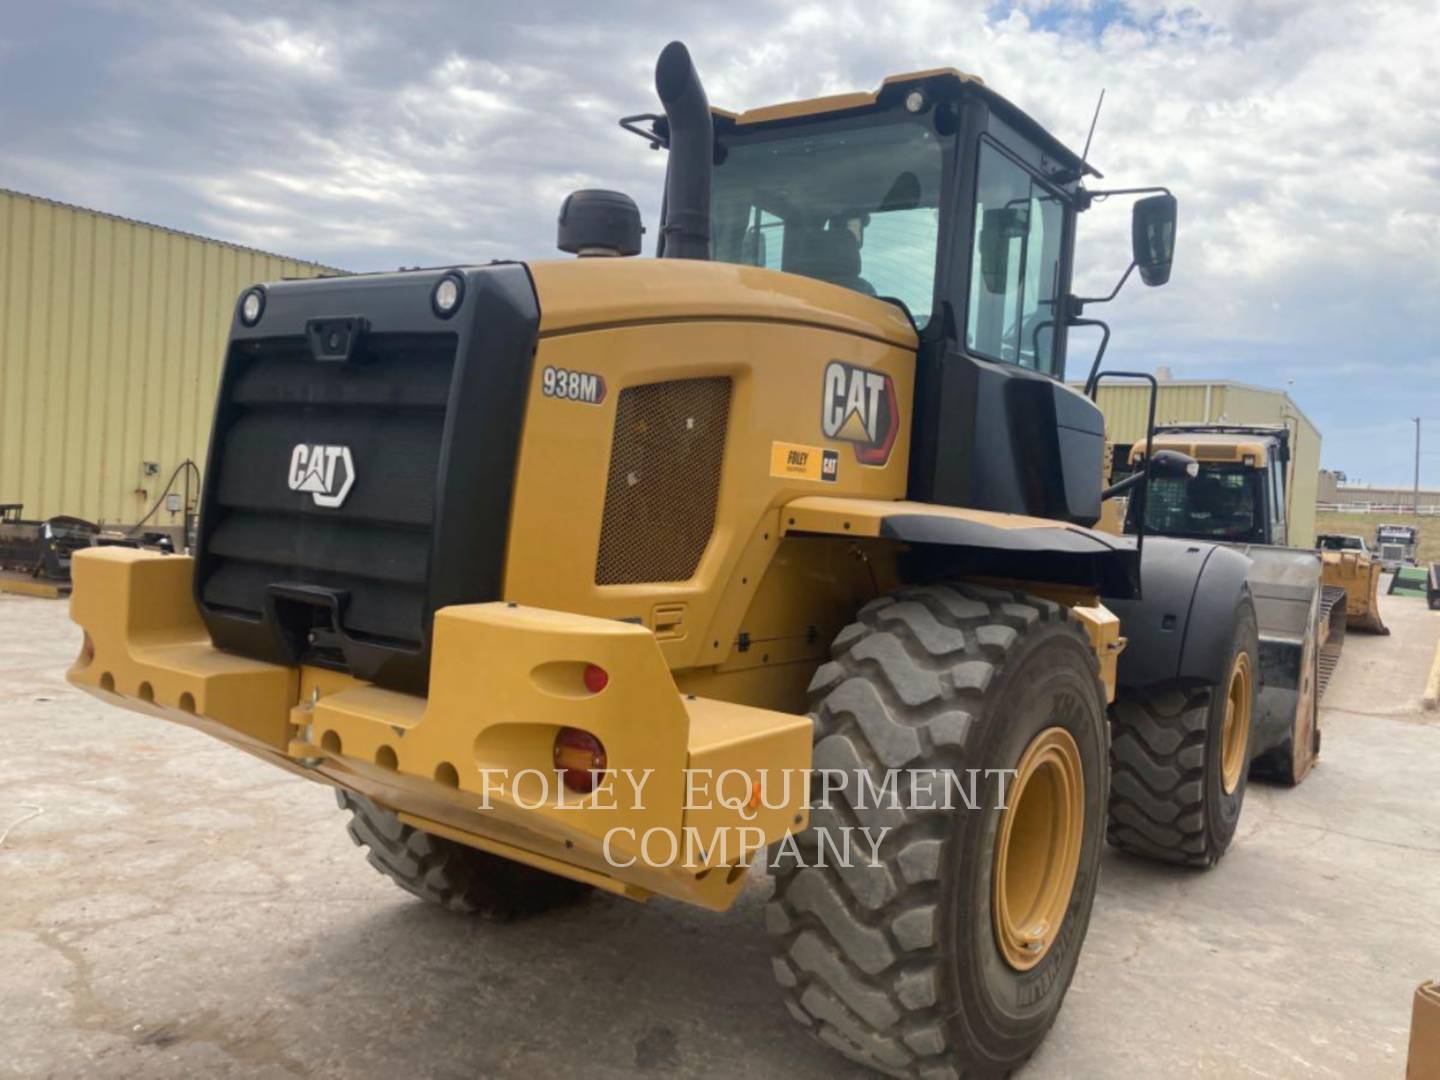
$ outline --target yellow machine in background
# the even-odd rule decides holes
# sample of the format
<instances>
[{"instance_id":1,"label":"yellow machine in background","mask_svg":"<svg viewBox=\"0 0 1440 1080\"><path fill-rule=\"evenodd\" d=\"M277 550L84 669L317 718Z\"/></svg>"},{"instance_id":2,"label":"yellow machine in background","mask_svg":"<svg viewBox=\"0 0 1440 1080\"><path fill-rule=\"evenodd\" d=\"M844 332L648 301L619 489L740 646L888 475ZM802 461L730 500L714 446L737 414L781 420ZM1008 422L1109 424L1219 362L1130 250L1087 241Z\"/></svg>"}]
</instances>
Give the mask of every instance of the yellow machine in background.
<instances>
[{"instance_id":1,"label":"yellow machine in background","mask_svg":"<svg viewBox=\"0 0 1440 1080\"><path fill-rule=\"evenodd\" d=\"M1388 634L1388 629L1381 618L1378 599L1380 578L1385 568L1372 553L1333 549L1327 546L1322 536L1319 551L1323 561L1322 578L1324 585L1344 589L1346 620L1348 627L1371 633Z\"/></svg>"},{"instance_id":2,"label":"yellow machine in background","mask_svg":"<svg viewBox=\"0 0 1440 1080\"><path fill-rule=\"evenodd\" d=\"M1320 751L1318 703L1338 663L1347 627L1375 633L1388 633L1379 615L1377 588L1380 566L1368 554L1315 550L1312 538L1289 534L1292 483L1288 428L1281 426L1204 424L1158 427L1149 441L1150 453L1183 453L1198 464L1195 476L1154 480L1129 504L1126 528L1132 531L1143 514L1148 532L1233 545L1252 561L1249 580L1259 619L1263 662L1254 767L1259 773L1296 784L1308 774ZM1130 464L1138 468L1146 461L1146 444L1138 443L1131 450Z\"/></svg>"}]
</instances>

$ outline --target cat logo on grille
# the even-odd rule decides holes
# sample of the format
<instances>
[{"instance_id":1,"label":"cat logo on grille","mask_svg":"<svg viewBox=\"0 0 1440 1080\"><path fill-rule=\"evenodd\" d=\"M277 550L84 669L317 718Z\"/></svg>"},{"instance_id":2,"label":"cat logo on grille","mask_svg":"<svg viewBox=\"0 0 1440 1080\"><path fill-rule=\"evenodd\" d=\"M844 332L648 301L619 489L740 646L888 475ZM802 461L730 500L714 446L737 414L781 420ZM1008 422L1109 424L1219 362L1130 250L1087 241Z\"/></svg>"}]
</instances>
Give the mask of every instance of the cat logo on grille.
<instances>
[{"instance_id":1,"label":"cat logo on grille","mask_svg":"<svg viewBox=\"0 0 1440 1080\"><path fill-rule=\"evenodd\" d=\"M832 360L825 369L822 405L822 429L826 437L853 443L857 460L866 465L885 465L890 455L899 429L899 413L894 382L889 374Z\"/></svg>"},{"instance_id":2,"label":"cat logo on grille","mask_svg":"<svg viewBox=\"0 0 1440 1080\"><path fill-rule=\"evenodd\" d=\"M355 472L350 449L345 446L300 443L294 447L291 455L288 483L290 490L310 493L316 506L336 509L343 504L355 480Z\"/></svg>"}]
</instances>

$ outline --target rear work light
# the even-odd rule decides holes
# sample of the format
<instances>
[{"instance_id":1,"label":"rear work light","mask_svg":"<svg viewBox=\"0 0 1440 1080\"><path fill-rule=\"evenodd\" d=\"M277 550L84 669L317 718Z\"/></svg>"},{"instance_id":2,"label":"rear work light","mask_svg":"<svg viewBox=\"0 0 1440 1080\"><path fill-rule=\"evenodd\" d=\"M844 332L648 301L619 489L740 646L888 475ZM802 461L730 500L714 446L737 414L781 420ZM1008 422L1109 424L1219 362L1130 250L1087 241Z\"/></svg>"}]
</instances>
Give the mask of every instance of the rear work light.
<instances>
[{"instance_id":1,"label":"rear work light","mask_svg":"<svg viewBox=\"0 0 1440 1080\"><path fill-rule=\"evenodd\" d=\"M441 278L432 291L432 307L436 315L443 319L452 316L458 309L464 293L464 281L458 274L450 273Z\"/></svg>"},{"instance_id":2,"label":"rear work light","mask_svg":"<svg viewBox=\"0 0 1440 1080\"><path fill-rule=\"evenodd\" d=\"M257 324L264 310L265 302L265 293L262 287L256 286L249 289L243 293L239 305L239 313L241 322L248 327L252 327Z\"/></svg>"},{"instance_id":3,"label":"rear work light","mask_svg":"<svg viewBox=\"0 0 1440 1080\"><path fill-rule=\"evenodd\" d=\"M594 789L598 775L608 767L605 748L598 738L582 730L568 727L560 729L554 743L554 767L562 773L565 787L580 793L589 793Z\"/></svg>"}]
</instances>

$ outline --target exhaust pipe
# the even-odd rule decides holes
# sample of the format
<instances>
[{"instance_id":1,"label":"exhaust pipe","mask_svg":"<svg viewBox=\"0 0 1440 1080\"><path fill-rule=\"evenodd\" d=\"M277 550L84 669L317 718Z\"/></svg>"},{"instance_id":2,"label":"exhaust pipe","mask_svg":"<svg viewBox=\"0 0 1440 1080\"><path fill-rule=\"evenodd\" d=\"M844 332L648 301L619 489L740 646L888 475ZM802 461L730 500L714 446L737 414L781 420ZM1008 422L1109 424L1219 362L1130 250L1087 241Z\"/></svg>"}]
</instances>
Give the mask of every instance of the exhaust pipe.
<instances>
[{"instance_id":1,"label":"exhaust pipe","mask_svg":"<svg viewBox=\"0 0 1440 1080\"><path fill-rule=\"evenodd\" d=\"M669 131L669 149L658 257L708 260L710 256L710 205L714 147L712 117L706 96L685 44L675 41L663 48L656 65L656 89L665 110Z\"/></svg>"}]
</instances>

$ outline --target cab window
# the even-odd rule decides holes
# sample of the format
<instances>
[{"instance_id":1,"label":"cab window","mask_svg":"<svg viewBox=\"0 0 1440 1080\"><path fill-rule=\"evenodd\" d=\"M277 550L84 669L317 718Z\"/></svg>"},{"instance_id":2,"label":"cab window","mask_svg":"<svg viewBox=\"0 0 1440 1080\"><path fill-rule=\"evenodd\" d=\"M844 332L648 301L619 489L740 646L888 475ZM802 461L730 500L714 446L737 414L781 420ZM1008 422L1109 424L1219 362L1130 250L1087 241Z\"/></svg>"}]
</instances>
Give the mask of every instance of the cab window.
<instances>
[{"instance_id":1,"label":"cab window","mask_svg":"<svg viewBox=\"0 0 1440 1080\"><path fill-rule=\"evenodd\" d=\"M942 193L946 188L946 164L954 137L937 133L927 121L889 112L863 122L819 123L751 133L741 130L724 133L712 188L712 256L717 260L778 269L823 280L867 295L902 301L919 328L928 324L933 311Z\"/></svg>"},{"instance_id":2,"label":"cab window","mask_svg":"<svg viewBox=\"0 0 1440 1080\"><path fill-rule=\"evenodd\" d=\"M978 163L978 179L967 324L967 346L975 354L1056 375L1054 359L1054 329L1065 214L1061 200L1033 178L1031 174L990 143L982 141Z\"/></svg>"}]
</instances>

